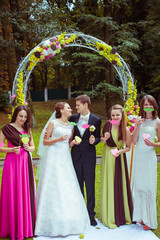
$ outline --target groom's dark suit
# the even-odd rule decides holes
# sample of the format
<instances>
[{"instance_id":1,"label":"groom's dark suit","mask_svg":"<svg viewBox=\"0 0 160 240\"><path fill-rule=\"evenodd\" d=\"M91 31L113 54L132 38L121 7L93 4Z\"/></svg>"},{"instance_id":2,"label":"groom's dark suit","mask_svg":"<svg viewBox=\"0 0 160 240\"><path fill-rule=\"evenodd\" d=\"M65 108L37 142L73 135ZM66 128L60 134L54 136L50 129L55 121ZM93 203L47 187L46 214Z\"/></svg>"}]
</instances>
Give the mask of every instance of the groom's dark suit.
<instances>
[{"instance_id":1,"label":"groom's dark suit","mask_svg":"<svg viewBox=\"0 0 160 240\"><path fill-rule=\"evenodd\" d=\"M72 156L73 163L77 176L82 193L84 196L84 189L83 191L84 183L85 180L85 183L87 195L87 207L89 214L90 218L94 218L95 212L94 213L95 201L95 176L96 156L96 152L95 145L99 143L100 141L100 135L101 119L98 117L90 113L89 119L88 122L89 125L94 125L95 127L95 131L91 133L90 132L89 128L85 130L85 131L82 137L80 134L80 132L77 126L75 126L73 140L75 136L78 136L82 138L82 142L78 145L74 145L71 152ZM79 113L72 116L71 117L69 121L72 122L78 123L80 117ZM95 136L95 141L94 145L89 143L89 138L91 134Z\"/></svg>"}]
</instances>

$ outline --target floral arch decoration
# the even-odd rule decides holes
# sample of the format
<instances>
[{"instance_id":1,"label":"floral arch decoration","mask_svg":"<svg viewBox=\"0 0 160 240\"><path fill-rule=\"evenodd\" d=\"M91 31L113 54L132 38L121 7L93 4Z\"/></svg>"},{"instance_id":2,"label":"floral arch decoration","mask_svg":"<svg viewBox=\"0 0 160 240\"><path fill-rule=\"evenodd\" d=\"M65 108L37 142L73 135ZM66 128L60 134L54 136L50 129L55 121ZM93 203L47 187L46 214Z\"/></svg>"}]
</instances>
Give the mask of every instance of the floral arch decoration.
<instances>
[{"instance_id":1,"label":"floral arch decoration","mask_svg":"<svg viewBox=\"0 0 160 240\"><path fill-rule=\"evenodd\" d=\"M86 48L96 52L101 55L105 57L112 65L116 72L122 84L124 100L127 98L126 105L126 113L127 119L130 123L131 128L132 115L138 115L139 107L135 104L137 92L136 93L136 88L134 85L134 80L129 68L121 56L117 53L115 48L92 36L84 34L80 32L66 33L67 32L63 33L57 34L49 38L44 40L33 49L29 53L20 63L19 65L14 79L12 91L12 95L11 97L14 103L14 106L12 110L12 114L8 117L11 119L11 115L13 114L14 110L17 105L27 105L26 99L28 84L30 80L30 75L33 70L38 63L48 59L55 56L55 55L60 53L65 47L74 47L74 46Z\"/></svg>"}]
</instances>

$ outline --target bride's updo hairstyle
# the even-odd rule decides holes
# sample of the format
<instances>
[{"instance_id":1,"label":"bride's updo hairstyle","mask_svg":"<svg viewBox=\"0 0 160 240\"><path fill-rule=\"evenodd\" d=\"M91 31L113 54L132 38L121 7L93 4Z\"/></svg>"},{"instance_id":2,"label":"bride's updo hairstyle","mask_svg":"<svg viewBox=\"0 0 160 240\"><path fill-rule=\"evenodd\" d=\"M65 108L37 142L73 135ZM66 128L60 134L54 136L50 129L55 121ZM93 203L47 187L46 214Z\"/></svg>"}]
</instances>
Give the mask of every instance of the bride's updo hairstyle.
<instances>
[{"instance_id":1,"label":"bride's updo hairstyle","mask_svg":"<svg viewBox=\"0 0 160 240\"><path fill-rule=\"evenodd\" d=\"M64 104L65 106L66 102L58 102L56 105L55 109L56 113L56 118L61 118L62 113L61 115L61 109L64 109Z\"/></svg>"}]
</instances>

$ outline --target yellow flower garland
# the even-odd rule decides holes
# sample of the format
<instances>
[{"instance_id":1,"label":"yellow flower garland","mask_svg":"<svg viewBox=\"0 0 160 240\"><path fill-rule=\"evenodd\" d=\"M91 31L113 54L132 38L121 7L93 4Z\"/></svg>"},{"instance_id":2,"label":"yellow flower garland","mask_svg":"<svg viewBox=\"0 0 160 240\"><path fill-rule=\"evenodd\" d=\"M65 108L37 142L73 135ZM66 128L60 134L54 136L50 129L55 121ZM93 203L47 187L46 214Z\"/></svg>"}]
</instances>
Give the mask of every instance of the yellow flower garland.
<instances>
[{"instance_id":1,"label":"yellow flower garland","mask_svg":"<svg viewBox=\"0 0 160 240\"><path fill-rule=\"evenodd\" d=\"M133 86L133 85L130 78L129 77L128 84L128 93L129 97L127 101L126 102L125 110L126 116L128 127L131 133L133 133L135 126L134 128L135 123L135 119L138 117L140 108L139 105L140 104L136 101L137 95L137 91L136 86Z\"/></svg>"},{"instance_id":2,"label":"yellow flower garland","mask_svg":"<svg viewBox=\"0 0 160 240\"><path fill-rule=\"evenodd\" d=\"M23 86L24 88L23 81L23 74L24 68L19 74L19 75L17 79L17 88L16 93L17 93L16 97L16 101L15 105L12 109L12 113L8 115L9 121L11 121L12 116L16 107L19 105L25 105L24 98L25 100L25 97L23 91ZM38 57L36 57L35 52L38 52L39 54L43 52L44 48L40 46L39 46L34 49L34 50L29 56L28 62L28 66L26 66L28 72L31 72L33 68L37 65L38 62L40 62L40 58ZM62 33L58 38L56 41L57 42L58 42L62 45L67 44L74 41L77 38L78 34L73 34L70 38L66 37L65 36L66 33ZM58 49L57 48L56 53L59 53L60 51L60 49Z\"/></svg>"},{"instance_id":3,"label":"yellow flower garland","mask_svg":"<svg viewBox=\"0 0 160 240\"><path fill-rule=\"evenodd\" d=\"M116 64L122 67L122 64L120 59L117 53L116 54L116 50L110 46L110 45L97 42L96 43L95 45L98 50L100 55L102 55L107 58L110 63L115 64Z\"/></svg>"}]
</instances>

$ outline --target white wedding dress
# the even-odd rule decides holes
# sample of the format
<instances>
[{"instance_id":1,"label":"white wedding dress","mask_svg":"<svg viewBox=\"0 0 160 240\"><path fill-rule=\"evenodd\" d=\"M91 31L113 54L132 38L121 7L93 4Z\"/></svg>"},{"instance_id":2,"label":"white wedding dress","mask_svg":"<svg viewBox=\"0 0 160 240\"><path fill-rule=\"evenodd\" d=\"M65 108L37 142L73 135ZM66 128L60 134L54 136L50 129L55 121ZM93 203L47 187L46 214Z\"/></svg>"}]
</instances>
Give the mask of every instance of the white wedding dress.
<instances>
[{"instance_id":1,"label":"white wedding dress","mask_svg":"<svg viewBox=\"0 0 160 240\"><path fill-rule=\"evenodd\" d=\"M69 138L71 137L73 126L71 125L65 126L55 119L54 121L54 127L51 139L55 139L67 134L68 135L67 140L58 142L48 147L46 154L46 158L45 162L40 178L39 182L36 196L37 210L37 215L35 231L35 236L65 236L73 234L80 234L84 232L90 226L90 222L85 202L82 194L81 193L80 189L74 168L72 162L69 145Z\"/></svg>"},{"instance_id":2,"label":"white wedding dress","mask_svg":"<svg viewBox=\"0 0 160 240\"><path fill-rule=\"evenodd\" d=\"M143 221L143 223L153 229L157 229L157 218L156 203L157 181L157 159L155 151L155 148L146 145L143 138L143 133L150 134L151 138L150 136L149 140L154 141L156 134L155 126L157 119L153 120L145 119L144 123L141 124L139 134L139 138L135 148L134 157L134 186L133 190L134 202L133 217L133 221L139 222Z\"/></svg>"}]
</instances>

